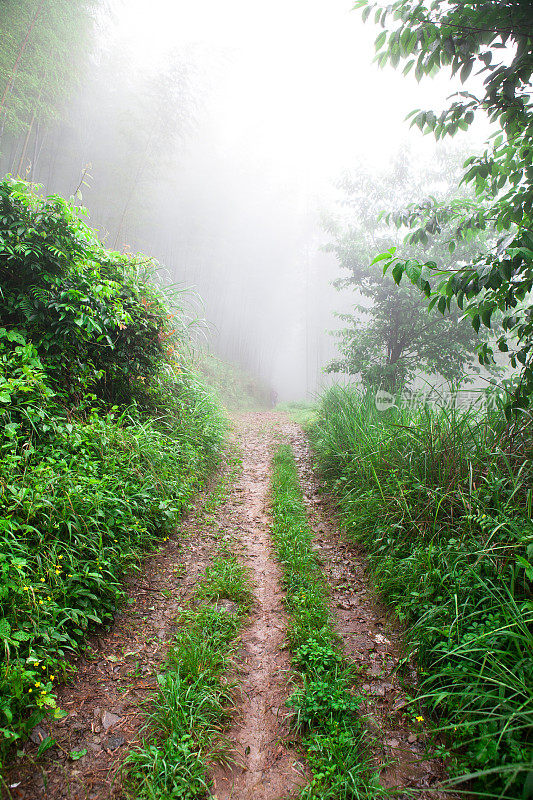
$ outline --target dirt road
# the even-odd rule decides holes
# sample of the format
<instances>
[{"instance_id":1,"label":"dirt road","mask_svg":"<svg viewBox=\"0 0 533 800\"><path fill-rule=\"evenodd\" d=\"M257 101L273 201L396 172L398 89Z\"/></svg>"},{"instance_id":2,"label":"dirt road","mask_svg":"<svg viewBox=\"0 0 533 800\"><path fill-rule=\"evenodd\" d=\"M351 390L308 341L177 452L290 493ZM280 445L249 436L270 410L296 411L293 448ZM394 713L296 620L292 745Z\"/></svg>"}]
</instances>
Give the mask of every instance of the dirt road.
<instances>
[{"instance_id":1,"label":"dirt road","mask_svg":"<svg viewBox=\"0 0 533 800\"><path fill-rule=\"evenodd\" d=\"M123 796L120 767L126 753L140 738L143 721L142 704L154 690L156 676L175 631L176 611L191 598L198 574L207 566L221 533L232 540L235 551L249 568L254 586L254 599L248 623L243 629L234 675L239 681L232 727L227 733L235 749L236 765L231 769L213 768L213 792L217 800L282 800L296 796L310 775L289 727L290 710L284 704L292 689L290 659L283 645L286 625L279 568L272 557L268 495L271 457L281 437L292 442L318 553L331 586L331 600L348 659L357 664L369 722L369 741L383 785L428 790L442 777L442 763L425 758L425 738L420 723L414 723L395 670L401 657L398 631L373 597L365 579L363 555L340 538L334 509L321 492L303 431L283 414L250 412L235 419L235 441L242 455L242 474L227 488L227 495L207 516L202 509L210 491L205 492L179 531L156 555L145 562L142 572L128 582L129 603L109 630L91 638L87 655L77 660L77 673L59 691L58 705L69 713L64 720L36 728L25 748L25 759L17 761L9 772L4 796L18 800L106 800ZM57 744L31 765L41 741L49 734Z\"/></svg>"}]
</instances>

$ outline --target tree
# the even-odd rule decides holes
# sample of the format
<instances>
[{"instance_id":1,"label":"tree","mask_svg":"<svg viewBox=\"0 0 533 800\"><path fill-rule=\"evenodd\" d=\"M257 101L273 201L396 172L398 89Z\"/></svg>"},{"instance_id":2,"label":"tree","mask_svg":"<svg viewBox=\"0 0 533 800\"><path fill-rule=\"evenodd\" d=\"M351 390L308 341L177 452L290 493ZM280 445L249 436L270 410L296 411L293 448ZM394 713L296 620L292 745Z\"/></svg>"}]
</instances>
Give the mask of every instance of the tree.
<instances>
[{"instance_id":1,"label":"tree","mask_svg":"<svg viewBox=\"0 0 533 800\"><path fill-rule=\"evenodd\" d=\"M94 20L95 0L2 0L0 23L0 146L3 151L10 150L10 168L12 172L21 172L27 161L34 163L45 128L59 118L77 82L84 71L90 47Z\"/></svg>"},{"instance_id":2,"label":"tree","mask_svg":"<svg viewBox=\"0 0 533 800\"><path fill-rule=\"evenodd\" d=\"M452 267L426 259L408 259L394 247L380 257L398 284L404 274L443 312L449 310L453 301L465 312L477 332L482 325L490 329L495 314L501 315L501 330L497 338L498 349L509 354L511 365L520 371L509 408L526 407L533 392L533 307L530 294L533 288L533 108L531 96L533 65L533 7L530 0L488 0L484 2L455 0L446 3L411 0L398 0L387 6L366 0L358 0L356 7L362 9L364 20L374 11L374 20L384 28L376 39L377 63L397 67L405 61L404 74L413 69L418 80L447 66L468 86L475 74L483 76L483 89L477 94L467 90L457 93L443 112L417 110L410 113L412 124L440 138L469 128L478 113L486 113L498 129L491 137L483 154L466 160L461 181L474 187L475 199L441 203L431 200L414 205L395 216L396 224L412 228L407 240L411 245L437 235L447 239L450 250L491 226L500 234L492 248ZM480 363L490 363L495 353L487 341L479 347Z\"/></svg>"},{"instance_id":3,"label":"tree","mask_svg":"<svg viewBox=\"0 0 533 800\"><path fill-rule=\"evenodd\" d=\"M395 391L417 373L438 374L450 381L458 381L474 370L474 359L477 337L470 325L459 320L460 313L452 309L444 315L434 313L428 318L425 305L415 287L405 285L398 287L390 275L383 275L381 269L370 265L374 255L381 252L393 236L399 237L389 220L389 215L428 186L443 194L443 185L453 186L457 176L459 161L442 150L435 163L417 171L408 152L401 153L390 171L377 177L360 170L355 178L346 175L341 184L344 194L344 205L349 209L347 221L339 223L330 220L327 227L334 240L327 248L336 254L340 267L349 274L335 282L339 288L349 286L365 298L366 303L355 305L355 314L338 315L348 326L337 334L340 340L340 357L328 365L328 371L360 375L366 385ZM438 246L429 249L433 257L442 256L451 266L459 253L441 252ZM410 257L420 256L422 244L410 247ZM464 242L459 254L464 256L469 246ZM379 212L385 210L389 213L380 217Z\"/></svg>"}]
</instances>

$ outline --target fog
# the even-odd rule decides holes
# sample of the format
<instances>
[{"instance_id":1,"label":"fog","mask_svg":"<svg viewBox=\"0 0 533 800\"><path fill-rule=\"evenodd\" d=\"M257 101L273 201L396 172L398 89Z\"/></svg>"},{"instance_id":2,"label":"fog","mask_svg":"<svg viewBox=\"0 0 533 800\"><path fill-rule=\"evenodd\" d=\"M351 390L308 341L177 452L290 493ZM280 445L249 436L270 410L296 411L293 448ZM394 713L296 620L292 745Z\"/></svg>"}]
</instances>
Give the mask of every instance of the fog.
<instances>
[{"instance_id":1,"label":"fog","mask_svg":"<svg viewBox=\"0 0 533 800\"><path fill-rule=\"evenodd\" d=\"M169 278L203 300L195 312L205 317L205 345L225 359L239 363L271 385L281 400L312 397L328 379L323 368L336 354L336 341L327 332L340 326L333 312L350 310L354 302L354 288L335 289L331 283L341 275L334 254L322 249L330 240L322 221L324 216L347 213L337 184L343 175L364 171L379 176L388 170L402 151L422 170L434 162L437 144L404 121L412 108L439 108L458 85L445 73L422 84L391 69L381 70L372 63L376 28L351 10L351 0L275 0L267 5L242 0L186 2L132 0L101 6L90 50L67 101L45 131L35 124L27 135L4 136L0 167L43 184L45 191L73 195L90 210L90 221L108 245L124 251L141 251L159 259ZM464 153L479 147L487 131L481 126L451 145Z\"/></svg>"}]
</instances>

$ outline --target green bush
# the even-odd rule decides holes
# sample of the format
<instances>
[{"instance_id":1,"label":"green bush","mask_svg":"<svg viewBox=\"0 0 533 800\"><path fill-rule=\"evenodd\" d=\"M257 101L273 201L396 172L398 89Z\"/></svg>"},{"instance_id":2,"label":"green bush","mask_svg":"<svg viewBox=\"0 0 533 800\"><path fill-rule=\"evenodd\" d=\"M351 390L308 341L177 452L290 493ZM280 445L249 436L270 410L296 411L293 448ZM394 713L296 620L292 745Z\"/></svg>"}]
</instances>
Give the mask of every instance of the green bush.
<instances>
[{"instance_id":1,"label":"green bush","mask_svg":"<svg viewBox=\"0 0 533 800\"><path fill-rule=\"evenodd\" d=\"M533 545L532 498L531 425L527 417L510 425L501 414L470 409L420 407L413 410L394 408L379 412L372 401L354 390L335 388L325 394L312 436L321 469L338 496L348 535L364 544L376 587L406 625L406 643L417 655L421 670L419 696L458 754L457 782L476 772L475 787L497 797L521 797L531 766L530 732L533 721L533 606L531 590Z\"/></svg>"},{"instance_id":2,"label":"green bush","mask_svg":"<svg viewBox=\"0 0 533 800\"><path fill-rule=\"evenodd\" d=\"M173 295L155 284L139 259L107 252L71 207L59 198L40 199L22 182L4 181L0 183L0 655L0 749L25 734L46 713L57 713L53 686L69 669L69 656L78 649L91 626L109 622L124 597L122 586L125 571L139 561L141 551L168 537L191 496L217 462L225 427L216 402L187 368L187 344Z\"/></svg>"}]
</instances>

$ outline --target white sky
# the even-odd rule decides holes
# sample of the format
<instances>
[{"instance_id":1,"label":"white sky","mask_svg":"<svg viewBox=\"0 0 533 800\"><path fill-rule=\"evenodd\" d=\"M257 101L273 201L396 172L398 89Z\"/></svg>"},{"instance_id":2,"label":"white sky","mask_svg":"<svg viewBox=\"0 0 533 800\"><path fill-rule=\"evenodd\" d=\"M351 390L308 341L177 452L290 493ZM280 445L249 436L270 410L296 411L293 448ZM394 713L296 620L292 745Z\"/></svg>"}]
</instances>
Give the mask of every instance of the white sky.
<instances>
[{"instance_id":1,"label":"white sky","mask_svg":"<svg viewBox=\"0 0 533 800\"><path fill-rule=\"evenodd\" d=\"M361 161L378 165L395 153L402 141L409 140L416 153L427 157L435 145L434 140L410 129L403 119L414 108L438 108L455 88L443 72L436 80L425 79L421 84L390 68L381 71L373 62L373 42L379 30L370 21L363 25L359 12L351 11L352 0L271 0L267 3L254 0L150 0L123 0L117 14L118 38L129 44L140 67L149 65L175 47L199 46L213 56L215 91L210 101L211 127L219 148L229 156L255 165L276 183L299 186L305 193L318 194L344 169Z\"/></svg>"}]
</instances>

